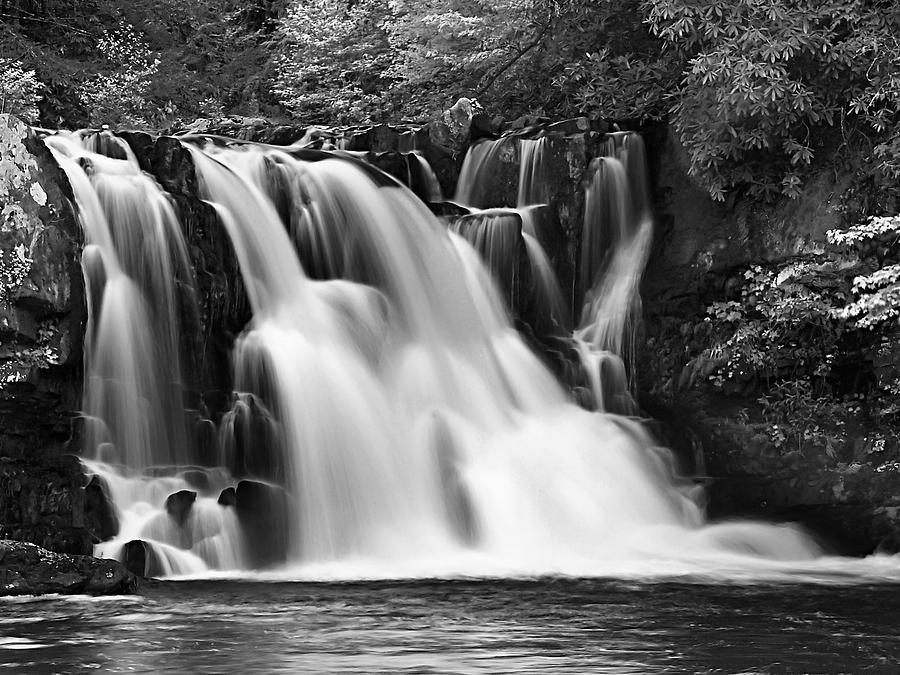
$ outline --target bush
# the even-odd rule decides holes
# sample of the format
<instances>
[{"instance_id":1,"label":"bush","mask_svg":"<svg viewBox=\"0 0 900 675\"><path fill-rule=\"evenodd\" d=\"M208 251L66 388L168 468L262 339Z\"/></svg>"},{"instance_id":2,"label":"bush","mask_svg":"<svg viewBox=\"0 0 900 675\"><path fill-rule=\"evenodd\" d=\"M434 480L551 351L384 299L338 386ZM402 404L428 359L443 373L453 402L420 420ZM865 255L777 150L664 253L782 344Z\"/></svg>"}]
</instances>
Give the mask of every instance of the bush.
<instances>
[{"instance_id":1,"label":"bush","mask_svg":"<svg viewBox=\"0 0 900 675\"><path fill-rule=\"evenodd\" d=\"M734 0L712 3L695 0L646 0L649 23L673 57L685 60L685 68L671 112L673 124L690 158L690 171L715 199L722 200L728 191L740 188L759 198L798 197L805 171L831 130L845 132L852 126L866 126L884 139L895 138L900 106L900 65L897 35L900 31L900 14L891 0Z\"/></svg>"},{"instance_id":2,"label":"bush","mask_svg":"<svg viewBox=\"0 0 900 675\"><path fill-rule=\"evenodd\" d=\"M160 62L151 51L145 39L132 25L123 22L114 30L104 32L96 47L108 63L108 70L94 75L83 82L78 88L78 96L88 111L90 123L94 125L107 124L121 126L148 127L162 114L147 98L153 75L157 72Z\"/></svg>"},{"instance_id":3,"label":"bush","mask_svg":"<svg viewBox=\"0 0 900 675\"><path fill-rule=\"evenodd\" d=\"M41 98L40 93L42 86L38 80L34 70L26 70L21 62L8 59L0 59L0 113L14 114L30 123L36 123L38 116L38 110L37 105Z\"/></svg>"}]
</instances>

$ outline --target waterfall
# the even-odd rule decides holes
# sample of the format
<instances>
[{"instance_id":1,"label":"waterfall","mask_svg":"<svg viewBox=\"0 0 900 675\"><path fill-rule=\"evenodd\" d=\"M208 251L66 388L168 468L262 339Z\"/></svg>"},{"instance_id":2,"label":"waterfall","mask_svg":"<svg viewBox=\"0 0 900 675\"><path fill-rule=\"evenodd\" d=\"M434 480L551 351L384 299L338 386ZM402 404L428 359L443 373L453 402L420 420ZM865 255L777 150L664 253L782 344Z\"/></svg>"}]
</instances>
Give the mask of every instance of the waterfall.
<instances>
[{"instance_id":1,"label":"waterfall","mask_svg":"<svg viewBox=\"0 0 900 675\"><path fill-rule=\"evenodd\" d=\"M404 154L408 167L409 179L407 185L426 202L440 202L443 198L442 191L437 177L434 170L423 155L417 151L411 151Z\"/></svg>"},{"instance_id":2,"label":"waterfall","mask_svg":"<svg viewBox=\"0 0 900 675\"><path fill-rule=\"evenodd\" d=\"M469 148L463 162L457 184L455 199L458 203L477 208L483 208L497 205L489 203L492 195L487 194L485 189L489 184L488 177L496 162L501 161L513 151L507 140L482 140Z\"/></svg>"},{"instance_id":3,"label":"waterfall","mask_svg":"<svg viewBox=\"0 0 900 675\"><path fill-rule=\"evenodd\" d=\"M520 155L520 168L518 185L517 206L521 208L537 204L546 204L549 200L548 188L550 183L548 173L548 167L545 155L547 148L547 137L537 139L523 139L519 141Z\"/></svg>"},{"instance_id":4,"label":"waterfall","mask_svg":"<svg viewBox=\"0 0 900 675\"><path fill-rule=\"evenodd\" d=\"M546 236L540 210L549 208L547 138L536 139L516 139L516 146L511 146L507 140L481 142L470 148L464 160L456 195L457 202L476 208L471 215L457 220L453 227L475 247L500 283L510 306L517 309L522 293L533 296L532 325L543 338L564 336L570 328L569 314L562 290L542 241ZM489 196L490 178L503 162L509 162L511 147L517 148L519 157L518 190L515 208L480 208L496 197ZM528 262L527 290L522 288L520 260L523 256Z\"/></svg>"},{"instance_id":5,"label":"waterfall","mask_svg":"<svg viewBox=\"0 0 900 675\"><path fill-rule=\"evenodd\" d=\"M156 464L187 464L189 460L184 424L179 420L181 408L180 328L179 312L196 311L192 274L177 219L169 201L150 178L142 173L129 149L118 139L104 135L86 137L55 135L46 141L72 184L85 227L86 244L83 259L90 318L86 339L86 383L85 392L86 446L94 450L94 458L139 469ZM113 148L116 159L90 151L88 146Z\"/></svg>"},{"instance_id":6,"label":"waterfall","mask_svg":"<svg viewBox=\"0 0 900 675\"><path fill-rule=\"evenodd\" d=\"M590 178L586 191L580 270L580 281L585 297L580 326L575 333L576 345L591 383L595 404L599 409L625 414L637 413L631 396L635 359L635 329L642 309L639 288L652 240L652 219L649 203L643 142L638 134L618 132L609 136L604 146L605 156L594 159L587 170Z\"/></svg>"},{"instance_id":7,"label":"waterfall","mask_svg":"<svg viewBox=\"0 0 900 675\"><path fill-rule=\"evenodd\" d=\"M176 523L166 507L166 496L184 490L194 493L195 486L185 478L186 469L196 462L195 450L189 446L182 404L181 352L190 339L181 332L182 317L197 314L193 275L177 216L167 196L151 178L142 172L128 144L106 132L98 134L56 134L45 141L70 181L85 234L85 245L82 257L89 317L85 340L85 376L83 407L85 460L89 471L101 478L116 508L121 530L115 539L101 545L97 554L121 558L123 547L132 540L145 540L158 564L147 569L159 574L198 572L212 566L235 566L241 562L240 537L234 515L220 509L214 496L232 481L217 475L185 522Z\"/></svg>"},{"instance_id":8,"label":"waterfall","mask_svg":"<svg viewBox=\"0 0 900 675\"><path fill-rule=\"evenodd\" d=\"M154 402L160 389L177 388L177 348L163 364L159 350L133 359L149 335L155 348L188 339L157 303L174 307L190 285L190 270L166 194L127 157L107 158L62 135L47 140L72 182L88 241L84 257L92 324L85 363L92 374L103 360L97 346L132 357L131 363L114 362L98 381L135 392L119 409L93 408L95 379L85 382L85 411L105 431L86 444L87 466L106 480L121 521L120 534L97 551L127 558L140 543L155 574L205 574L210 570L278 566L301 578L444 575L607 574L638 564L666 565L666 561L805 559L819 551L799 530L758 525L705 527L692 485L674 479L669 452L656 446L639 422L624 416L581 409L515 331L481 254L498 250L497 260L537 248L537 230L518 208L498 230L476 214L473 237L450 231L406 187L361 161L320 151L186 139L202 198L214 209L234 247L253 317L233 345L233 407L217 421L219 467L198 467L195 449L148 443L132 458L121 453L131 439L114 435L118 415L132 415L144 435L183 427L182 412ZM146 281L156 258L147 252L149 239L167 244L171 278L180 280L180 295ZM119 174L144 187L138 193L114 183L116 210L104 209L99 186ZM614 335L590 309L582 340L587 344L595 334ZM595 295L610 293L617 298L599 306L617 308L635 286L620 291L595 284ZM104 313L127 327L104 336ZM614 351L615 339L596 338L597 350ZM598 262L600 279L611 276L614 262ZM145 361L157 379L135 371ZM470 240L488 241L478 252ZM139 274L128 266L143 259ZM637 240L640 228L621 240ZM598 369L599 389L607 371ZM132 236L112 235L128 227ZM147 231L168 233L153 239Z\"/></svg>"}]
</instances>

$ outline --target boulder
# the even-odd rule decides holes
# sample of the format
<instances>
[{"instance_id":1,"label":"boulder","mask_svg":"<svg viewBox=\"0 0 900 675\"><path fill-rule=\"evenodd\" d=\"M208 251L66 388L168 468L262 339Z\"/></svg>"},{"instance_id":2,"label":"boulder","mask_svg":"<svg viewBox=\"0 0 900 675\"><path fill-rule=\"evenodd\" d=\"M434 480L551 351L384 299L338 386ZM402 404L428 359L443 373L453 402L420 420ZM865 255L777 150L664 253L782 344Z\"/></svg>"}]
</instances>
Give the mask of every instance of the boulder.
<instances>
[{"instance_id":1,"label":"boulder","mask_svg":"<svg viewBox=\"0 0 900 675\"><path fill-rule=\"evenodd\" d=\"M167 512L179 526L183 526L187 520L197 496L197 492L188 490L180 490L180 491L170 494L165 501L165 508Z\"/></svg>"},{"instance_id":2,"label":"boulder","mask_svg":"<svg viewBox=\"0 0 900 675\"><path fill-rule=\"evenodd\" d=\"M454 142L460 145L467 143L471 138L471 130L474 119L478 118L480 127L490 123L484 115L484 109L477 100L463 97L459 99L456 103L443 113L442 120L447 127Z\"/></svg>"},{"instance_id":3,"label":"boulder","mask_svg":"<svg viewBox=\"0 0 900 675\"><path fill-rule=\"evenodd\" d=\"M121 553L123 561L123 565L129 572L137 577L155 577L165 574L165 569L159 557L149 543L143 540L131 540L124 545Z\"/></svg>"},{"instance_id":4,"label":"boulder","mask_svg":"<svg viewBox=\"0 0 900 675\"><path fill-rule=\"evenodd\" d=\"M227 487L221 491L217 503L222 506L232 507L236 506L236 491L235 487Z\"/></svg>"},{"instance_id":5,"label":"boulder","mask_svg":"<svg viewBox=\"0 0 900 675\"><path fill-rule=\"evenodd\" d=\"M205 492L209 490L210 484L210 477L206 469L199 468L190 468L178 474L182 478L192 487L201 492Z\"/></svg>"},{"instance_id":6,"label":"boulder","mask_svg":"<svg viewBox=\"0 0 900 675\"><path fill-rule=\"evenodd\" d=\"M287 557L288 535L288 497L282 488L271 484L250 480L241 480L235 489L235 506L247 544L247 549L252 567L266 567L284 562Z\"/></svg>"},{"instance_id":7,"label":"boulder","mask_svg":"<svg viewBox=\"0 0 900 675\"><path fill-rule=\"evenodd\" d=\"M85 525L92 536L94 543L106 541L114 537L119 532L119 523L115 508L111 500L108 486L103 478L97 475L93 475L85 487L85 500L84 513Z\"/></svg>"},{"instance_id":8,"label":"boulder","mask_svg":"<svg viewBox=\"0 0 900 675\"><path fill-rule=\"evenodd\" d=\"M71 555L54 553L33 544L8 540L0 540L0 596L49 594L89 594L102 595L135 593L140 581L120 563L114 560L100 559L85 555Z\"/></svg>"}]
</instances>

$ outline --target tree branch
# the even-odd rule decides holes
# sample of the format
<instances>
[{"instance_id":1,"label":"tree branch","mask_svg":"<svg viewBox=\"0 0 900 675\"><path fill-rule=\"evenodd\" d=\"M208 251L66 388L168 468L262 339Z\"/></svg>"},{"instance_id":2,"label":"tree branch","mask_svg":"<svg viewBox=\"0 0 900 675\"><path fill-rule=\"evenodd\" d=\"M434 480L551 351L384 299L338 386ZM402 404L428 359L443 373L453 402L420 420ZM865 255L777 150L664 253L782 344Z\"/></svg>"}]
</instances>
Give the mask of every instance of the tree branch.
<instances>
[{"instance_id":1,"label":"tree branch","mask_svg":"<svg viewBox=\"0 0 900 675\"><path fill-rule=\"evenodd\" d=\"M479 87L476 91L476 97L483 95L496 81L501 75L507 71L514 65L527 53L539 45L546 35L552 25L548 23L543 26L541 30L534 40L524 47L519 50L507 63L493 73L484 84Z\"/></svg>"}]
</instances>

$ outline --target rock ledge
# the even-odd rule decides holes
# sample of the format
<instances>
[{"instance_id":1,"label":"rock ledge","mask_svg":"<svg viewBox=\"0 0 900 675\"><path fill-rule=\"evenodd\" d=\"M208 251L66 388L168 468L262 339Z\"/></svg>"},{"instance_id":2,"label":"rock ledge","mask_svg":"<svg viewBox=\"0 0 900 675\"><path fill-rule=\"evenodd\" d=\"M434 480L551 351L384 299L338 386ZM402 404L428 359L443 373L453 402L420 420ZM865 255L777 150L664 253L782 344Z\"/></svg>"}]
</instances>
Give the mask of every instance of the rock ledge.
<instances>
[{"instance_id":1,"label":"rock ledge","mask_svg":"<svg viewBox=\"0 0 900 675\"><path fill-rule=\"evenodd\" d=\"M33 544L9 540L0 540L0 596L50 594L48 593L106 595L135 593L140 580L116 560L100 559L85 555L73 555L54 553Z\"/></svg>"}]
</instances>

